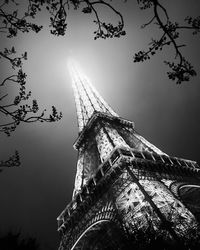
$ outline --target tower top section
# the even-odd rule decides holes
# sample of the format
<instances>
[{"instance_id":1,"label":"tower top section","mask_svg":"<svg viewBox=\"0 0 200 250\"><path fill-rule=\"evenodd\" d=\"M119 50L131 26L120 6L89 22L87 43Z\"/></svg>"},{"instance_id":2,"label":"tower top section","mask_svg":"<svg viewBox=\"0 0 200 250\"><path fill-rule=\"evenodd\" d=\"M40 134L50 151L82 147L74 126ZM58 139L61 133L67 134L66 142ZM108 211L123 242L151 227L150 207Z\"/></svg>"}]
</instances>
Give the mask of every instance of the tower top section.
<instances>
[{"instance_id":1,"label":"tower top section","mask_svg":"<svg viewBox=\"0 0 200 250\"><path fill-rule=\"evenodd\" d=\"M68 62L68 67L72 81L72 85L74 94L76 107L78 123L79 132L81 132L86 125L89 120L95 112L99 112L106 113L110 115L118 117L118 116L112 109L104 100L92 85L87 77L82 71L77 63L72 59L71 58Z\"/></svg>"}]
</instances>

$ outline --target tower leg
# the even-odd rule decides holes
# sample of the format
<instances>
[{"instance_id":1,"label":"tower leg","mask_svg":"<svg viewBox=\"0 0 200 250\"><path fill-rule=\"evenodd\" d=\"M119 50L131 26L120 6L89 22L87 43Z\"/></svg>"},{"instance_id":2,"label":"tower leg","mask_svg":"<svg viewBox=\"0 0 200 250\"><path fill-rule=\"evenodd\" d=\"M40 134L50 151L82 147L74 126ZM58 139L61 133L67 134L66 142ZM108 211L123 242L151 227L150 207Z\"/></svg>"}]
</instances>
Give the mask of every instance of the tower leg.
<instances>
[{"instance_id":1,"label":"tower leg","mask_svg":"<svg viewBox=\"0 0 200 250\"><path fill-rule=\"evenodd\" d=\"M157 215L161 221L162 223L162 227L168 231L174 240L178 245L183 247L182 249L184 249L183 244L180 242L179 238L176 233L172 227L172 223L167 220L153 201L149 195L145 190L138 180L135 175L132 171L129 166L126 166L126 169L129 174L131 177L134 183L136 183L139 188L143 194L145 198L149 203L154 210Z\"/></svg>"}]
</instances>

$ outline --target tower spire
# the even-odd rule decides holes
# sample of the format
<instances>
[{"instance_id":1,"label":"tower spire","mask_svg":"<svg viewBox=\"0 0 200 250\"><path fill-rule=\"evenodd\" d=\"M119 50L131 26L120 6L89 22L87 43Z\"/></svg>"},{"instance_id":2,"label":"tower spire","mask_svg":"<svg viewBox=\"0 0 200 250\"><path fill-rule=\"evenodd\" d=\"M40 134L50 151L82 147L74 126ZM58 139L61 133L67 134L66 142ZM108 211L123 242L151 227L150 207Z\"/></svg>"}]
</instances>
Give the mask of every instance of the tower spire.
<instances>
[{"instance_id":1,"label":"tower spire","mask_svg":"<svg viewBox=\"0 0 200 250\"><path fill-rule=\"evenodd\" d=\"M79 132L83 131L82 130L86 125L89 119L90 119L94 112L98 112L105 113L118 117L118 116L113 110L105 101L91 84L88 78L87 77L81 70L77 63L72 59L70 59L68 63L68 66L70 74L72 80L72 84L75 100L77 115Z\"/></svg>"}]
</instances>

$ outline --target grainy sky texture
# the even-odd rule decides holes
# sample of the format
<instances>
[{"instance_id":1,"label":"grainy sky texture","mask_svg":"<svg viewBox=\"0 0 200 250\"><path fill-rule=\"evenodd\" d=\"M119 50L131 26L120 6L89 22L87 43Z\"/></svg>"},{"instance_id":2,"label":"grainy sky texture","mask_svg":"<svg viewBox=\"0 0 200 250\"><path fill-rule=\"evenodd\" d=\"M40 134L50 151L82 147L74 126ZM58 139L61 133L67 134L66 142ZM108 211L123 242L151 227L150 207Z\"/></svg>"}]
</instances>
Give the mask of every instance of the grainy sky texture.
<instances>
[{"instance_id":1,"label":"grainy sky texture","mask_svg":"<svg viewBox=\"0 0 200 250\"><path fill-rule=\"evenodd\" d=\"M166 73L168 69L163 63L164 59L173 60L173 50L169 48L154 56L150 61L143 63L133 63L132 56L140 50L147 48L151 38L159 35L158 30L152 26L140 30L140 26L151 18L151 10L140 11L135 1L128 0L126 4L118 0L112 3L124 15L125 28L127 35L119 39L99 40L93 40L95 27L92 15L86 15L78 11L70 10L68 18L68 27L66 35L58 38L51 35L48 27L49 17L46 11L40 13L37 20L44 25L44 29L38 34L20 34L14 39L1 38L1 48L12 45L21 53L27 50L28 58L24 65L24 70L27 74L27 89L32 90L32 97L37 99L40 107L49 109L54 104L63 114L63 119L56 123L37 123L21 125L8 139L5 135L0 134L0 159L5 159L17 149L20 153L22 165L20 168L6 169L0 174L0 231L21 229L24 234L37 237L42 245L42 249L56 249L59 241L56 222L56 218L71 199L76 168L77 152L71 147L78 134L75 105L67 65L67 57L72 57L81 64L82 69L102 96L120 116L135 122L136 130L148 140L169 155L195 160L199 160L200 137L199 133L200 115L200 90L199 77L200 73L199 64L200 49L199 44L199 36L193 36L187 31L182 39L189 45L182 50L184 54L196 68L198 75L189 82L178 85L168 80ZM172 20L182 21L187 15L198 16L200 8L200 0L170 0L163 1ZM1 63L1 75L7 75L7 66ZM101 8L100 12L103 17L111 16L109 12ZM111 20L116 21L114 15Z\"/></svg>"}]
</instances>

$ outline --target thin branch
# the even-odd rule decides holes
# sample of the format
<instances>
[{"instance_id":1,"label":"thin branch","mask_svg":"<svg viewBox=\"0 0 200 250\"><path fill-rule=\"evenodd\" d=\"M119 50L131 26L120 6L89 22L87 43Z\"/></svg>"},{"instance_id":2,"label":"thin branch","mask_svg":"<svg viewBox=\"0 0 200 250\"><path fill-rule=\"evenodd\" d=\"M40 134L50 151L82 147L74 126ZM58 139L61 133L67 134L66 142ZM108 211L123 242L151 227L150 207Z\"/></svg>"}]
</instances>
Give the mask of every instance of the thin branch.
<instances>
[{"instance_id":1,"label":"thin branch","mask_svg":"<svg viewBox=\"0 0 200 250\"><path fill-rule=\"evenodd\" d=\"M153 2L155 2L163 11L164 12L168 22L169 18L169 17L166 9L160 4L158 0L154 0Z\"/></svg>"},{"instance_id":2,"label":"thin branch","mask_svg":"<svg viewBox=\"0 0 200 250\"><path fill-rule=\"evenodd\" d=\"M98 26L98 27L97 31L93 32L95 33L95 35L94 39L100 38L104 38L104 39L108 38L119 37L125 35L125 31L123 30L124 26L124 22L122 14L118 11L111 5L108 3L104 1L94 1L84 0L83 2L87 4L87 7L83 8L82 12L83 11L85 13L89 13L94 12L96 21L94 21ZM104 5L113 11L113 13L114 13L119 16L120 20L116 26L110 23L107 24L100 19L97 11L94 6L99 4L100 5Z\"/></svg>"},{"instance_id":3,"label":"thin branch","mask_svg":"<svg viewBox=\"0 0 200 250\"><path fill-rule=\"evenodd\" d=\"M3 53L0 51L0 56L1 56L10 61L11 63L12 61L12 59L11 58L7 56Z\"/></svg>"},{"instance_id":4,"label":"thin branch","mask_svg":"<svg viewBox=\"0 0 200 250\"><path fill-rule=\"evenodd\" d=\"M7 82L6 81L18 82L15 80L11 78L16 77L18 76L16 75L12 75L4 79L0 85L1 86L5 86L3 85Z\"/></svg>"},{"instance_id":5,"label":"thin branch","mask_svg":"<svg viewBox=\"0 0 200 250\"><path fill-rule=\"evenodd\" d=\"M0 102L1 101L7 96L9 95L7 94L6 94L0 98Z\"/></svg>"},{"instance_id":6,"label":"thin branch","mask_svg":"<svg viewBox=\"0 0 200 250\"><path fill-rule=\"evenodd\" d=\"M0 127L4 127L2 128L7 127L15 124L15 122L14 121L9 123L4 124L0 124Z\"/></svg>"},{"instance_id":7,"label":"thin branch","mask_svg":"<svg viewBox=\"0 0 200 250\"><path fill-rule=\"evenodd\" d=\"M155 15L154 15L149 22L146 23L141 26L143 28L144 28L152 23L153 21L156 17Z\"/></svg>"},{"instance_id":8,"label":"thin branch","mask_svg":"<svg viewBox=\"0 0 200 250\"><path fill-rule=\"evenodd\" d=\"M153 1L154 5L154 12L157 20L160 26L169 38L171 42L174 46L176 53L176 57L179 56L180 60L179 64L183 64L182 63L183 58L181 53L180 52L174 39L167 28L166 27L162 22L160 18L158 12L157 7L158 5L161 9L161 6L163 10L164 9L160 4L158 1L159 0L155 0Z\"/></svg>"},{"instance_id":9,"label":"thin branch","mask_svg":"<svg viewBox=\"0 0 200 250\"><path fill-rule=\"evenodd\" d=\"M195 28L191 26L177 26L176 29L190 29L195 30Z\"/></svg>"},{"instance_id":10,"label":"thin branch","mask_svg":"<svg viewBox=\"0 0 200 250\"><path fill-rule=\"evenodd\" d=\"M178 61L178 63L164 61L164 63L170 67L172 71L167 73L170 80L176 80L176 83L179 84L184 81L189 81L190 77L196 75L196 71L194 70L192 65L186 60L182 54L180 49L187 45L183 44L178 44L177 40L179 37L179 30L184 29L189 29L193 30L193 35L197 34L200 30L200 16L193 18L189 16L184 19L190 25L180 25L176 22L171 22L168 15L166 8L161 4L160 4L159 0L137 0L138 4L142 4L141 8L142 10L153 7L153 12L154 14L151 20L147 23L142 26L145 27L151 24L156 18L156 25L164 32L159 40L152 39L152 44L147 51L140 51L134 55L134 62L142 62L148 59L150 59L150 55L154 55L157 49L162 50L165 45L170 45L174 48L175 52L175 57ZM167 21L163 21L161 17L163 17L160 12L164 12L164 15Z\"/></svg>"},{"instance_id":11,"label":"thin branch","mask_svg":"<svg viewBox=\"0 0 200 250\"><path fill-rule=\"evenodd\" d=\"M120 16L121 22L123 27L122 28L124 27L124 20L122 14L114 8L112 7L113 6L108 3L104 1L96 1L94 2L90 2L91 5L100 4L106 5L107 6L111 9L118 15ZM85 1L88 2L90 1Z\"/></svg>"},{"instance_id":12,"label":"thin branch","mask_svg":"<svg viewBox=\"0 0 200 250\"><path fill-rule=\"evenodd\" d=\"M101 22L99 18L98 14L96 10L93 6L93 4L86 0L85 2L89 5L94 12L97 20L98 28L99 32L102 33L101 24Z\"/></svg>"}]
</instances>

